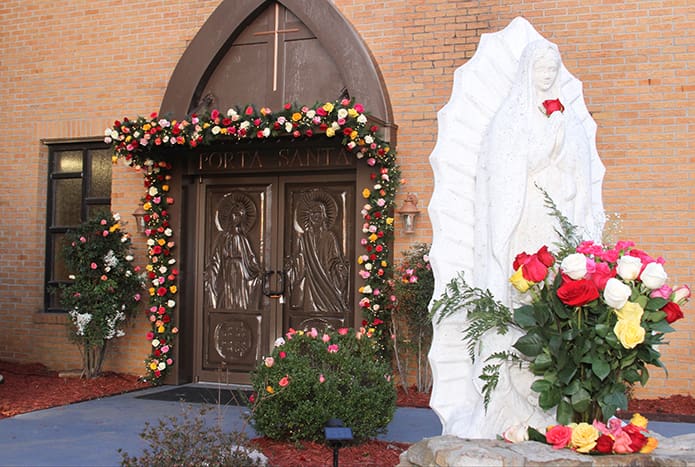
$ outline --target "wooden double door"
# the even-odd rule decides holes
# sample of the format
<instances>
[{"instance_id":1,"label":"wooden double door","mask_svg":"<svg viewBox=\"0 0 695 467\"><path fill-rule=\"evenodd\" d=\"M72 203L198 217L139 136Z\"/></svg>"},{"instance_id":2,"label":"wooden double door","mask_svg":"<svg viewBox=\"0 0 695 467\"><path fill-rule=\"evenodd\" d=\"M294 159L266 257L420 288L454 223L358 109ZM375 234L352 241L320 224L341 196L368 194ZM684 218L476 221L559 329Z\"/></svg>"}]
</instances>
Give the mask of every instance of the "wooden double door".
<instances>
[{"instance_id":1,"label":"wooden double door","mask_svg":"<svg viewBox=\"0 0 695 467\"><path fill-rule=\"evenodd\" d=\"M354 317L355 201L355 178L352 172L343 173L232 177L218 176L202 177L198 185L195 320L196 326L194 380L230 383L246 383L250 372L262 356L268 354L275 340L291 328L351 326Z\"/></svg>"}]
</instances>

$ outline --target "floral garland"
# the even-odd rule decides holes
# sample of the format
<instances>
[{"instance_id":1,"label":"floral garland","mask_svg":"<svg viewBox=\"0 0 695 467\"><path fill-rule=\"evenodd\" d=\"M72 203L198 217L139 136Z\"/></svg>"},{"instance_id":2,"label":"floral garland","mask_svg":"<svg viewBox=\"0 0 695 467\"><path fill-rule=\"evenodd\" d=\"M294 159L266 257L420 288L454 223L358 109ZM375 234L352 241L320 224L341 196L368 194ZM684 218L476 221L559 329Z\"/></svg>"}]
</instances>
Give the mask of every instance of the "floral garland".
<instances>
[{"instance_id":1,"label":"floral garland","mask_svg":"<svg viewBox=\"0 0 695 467\"><path fill-rule=\"evenodd\" d=\"M341 138L341 144L358 159L363 159L373 170L370 176L373 186L364 188L362 193L365 203L361 211L364 220L361 244L365 251L357 259L364 284L358 289L363 298L358 302L369 328L378 336L387 336L387 295L382 293L391 269L388 243L393 236L395 197L400 181L400 170L396 163L396 152L377 135L378 127L370 124L362 105L347 99L310 106L285 105L280 112L274 113L268 108L257 109L250 105L243 109L233 108L222 114L217 109L199 116L194 114L180 121L159 117L156 113L133 120L116 121L112 128L105 129L105 142L113 146L115 163L120 157L129 165L144 172L146 193L143 199L144 218L146 225L149 287L150 307L147 311L153 329L147 335L152 345L152 352L146 361L149 380L155 383L161 381L173 363L172 343L178 331L171 318L176 305L177 277L176 259L172 253L175 243L169 223L169 210L175 199L169 195L172 167L166 148L194 148L215 143L248 140L264 140L281 137L310 138L316 135Z\"/></svg>"}]
</instances>

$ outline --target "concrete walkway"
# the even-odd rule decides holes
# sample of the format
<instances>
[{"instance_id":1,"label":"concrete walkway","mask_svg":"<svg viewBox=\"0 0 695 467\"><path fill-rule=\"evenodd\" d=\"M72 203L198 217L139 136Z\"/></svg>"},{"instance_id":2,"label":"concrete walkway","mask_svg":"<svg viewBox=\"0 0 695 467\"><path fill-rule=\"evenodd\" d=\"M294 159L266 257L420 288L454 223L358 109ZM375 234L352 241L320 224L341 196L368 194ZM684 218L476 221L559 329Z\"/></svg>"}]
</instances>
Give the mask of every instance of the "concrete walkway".
<instances>
[{"instance_id":1,"label":"concrete walkway","mask_svg":"<svg viewBox=\"0 0 695 467\"><path fill-rule=\"evenodd\" d=\"M121 456L118 452L119 447L133 457L139 455L147 445L139 436L148 420L153 425L171 415L179 416L188 408L190 415L198 415L199 404L191 404L141 399L137 397L160 391L164 391L172 387L157 387L106 398L22 414L14 417L0 420L0 466L114 466L120 464ZM441 434L441 426L438 418L431 409L398 408L385 434L380 436L381 440L415 443L425 438L435 437ZM251 438L256 434L243 421L244 408L229 405L216 408L206 415L210 424L215 424L220 412L223 428L228 431L244 430ZM688 433L695 433L695 423L668 423L652 421L649 426L651 430L667 437Z\"/></svg>"}]
</instances>

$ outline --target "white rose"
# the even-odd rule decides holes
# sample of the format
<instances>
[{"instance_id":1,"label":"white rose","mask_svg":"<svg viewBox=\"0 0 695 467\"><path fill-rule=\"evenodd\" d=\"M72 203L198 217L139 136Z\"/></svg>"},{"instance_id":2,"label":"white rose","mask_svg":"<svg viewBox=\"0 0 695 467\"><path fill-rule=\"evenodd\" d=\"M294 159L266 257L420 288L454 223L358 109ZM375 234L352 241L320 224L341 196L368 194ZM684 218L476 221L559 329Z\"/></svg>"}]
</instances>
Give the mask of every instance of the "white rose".
<instances>
[{"instance_id":1,"label":"white rose","mask_svg":"<svg viewBox=\"0 0 695 467\"><path fill-rule=\"evenodd\" d=\"M582 279L586 276L587 272L586 261L587 263L586 257L580 253L574 253L565 257L561 263L561 270L567 275L574 280L578 280Z\"/></svg>"},{"instance_id":2,"label":"white rose","mask_svg":"<svg viewBox=\"0 0 695 467\"><path fill-rule=\"evenodd\" d=\"M151 186L148 192L150 196L154 196L158 194L158 190L157 187L153 186Z\"/></svg>"},{"instance_id":3,"label":"white rose","mask_svg":"<svg viewBox=\"0 0 695 467\"><path fill-rule=\"evenodd\" d=\"M342 108L338 110L337 114L338 118L345 118L348 116L348 112L346 109Z\"/></svg>"},{"instance_id":4,"label":"white rose","mask_svg":"<svg viewBox=\"0 0 695 467\"><path fill-rule=\"evenodd\" d=\"M216 125L216 126L213 127L211 131L214 135L218 135L220 133L221 129L220 127Z\"/></svg>"},{"instance_id":5,"label":"white rose","mask_svg":"<svg viewBox=\"0 0 695 467\"><path fill-rule=\"evenodd\" d=\"M160 343L161 342L157 339L153 339L151 343L153 347L158 347Z\"/></svg>"},{"instance_id":6,"label":"white rose","mask_svg":"<svg viewBox=\"0 0 695 467\"><path fill-rule=\"evenodd\" d=\"M367 118L366 115L362 114L361 114L357 117L357 121L360 123L364 123L363 124L367 122Z\"/></svg>"},{"instance_id":7,"label":"white rose","mask_svg":"<svg viewBox=\"0 0 695 467\"><path fill-rule=\"evenodd\" d=\"M604 300L607 305L615 309L621 309L626 303L631 294L631 288L616 278L611 278L607 281L604 293Z\"/></svg>"},{"instance_id":8,"label":"white rose","mask_svg":"<svg viewBox=\"0 0 695 467\"><path fill-rule=\"evenodd\" d=\"M655 290L661 288L665 284L668 277L664 269L662 264L653 262L646 265L640 276L643 284L650 289Z\"/></svg>"},{"instance_id":9,"label":"white rose","mask_svg":"<svg viewBox=\"0 0 695 467\"><path fill-rule=\"evenodd\" d=\"M166 367L166 363L164 362L159 362L158 367L159 370L161 371L165 369Z\"/></svg>"},{"instance_id":10,"label":"white rose","mask_svg":"<svg viewBox=\"0 0 695 467\"><path fill-rule=\"evenodd\" d=\"M503 434L503 438L507 441L511 443L518 443L528 441L528 427L521 425L516 424L512 426L505 430Z\"/></svg>"},{"instance_id":11,"label":"white rose","mask_svg":"<svg viewBox=\"0 0 695 467\"><path fill-rule=\"evenodd\" d=\"M632 280L636 279L639 275L641 268L642 264L640 259L636 257L627 255L622 257L618 260L616 269L618 275L625 280Z\"/></svg>"},{"instance_id":12,"label":"white rose","mask_svg":"<svg viewBox=\"0 0 695 467\"><path fill-rule=\"evenodd\" d=\"M285 344L285 339L281 337L275 340L274 345L276 347L279 347Z\"/></svg>"}]
</instances>

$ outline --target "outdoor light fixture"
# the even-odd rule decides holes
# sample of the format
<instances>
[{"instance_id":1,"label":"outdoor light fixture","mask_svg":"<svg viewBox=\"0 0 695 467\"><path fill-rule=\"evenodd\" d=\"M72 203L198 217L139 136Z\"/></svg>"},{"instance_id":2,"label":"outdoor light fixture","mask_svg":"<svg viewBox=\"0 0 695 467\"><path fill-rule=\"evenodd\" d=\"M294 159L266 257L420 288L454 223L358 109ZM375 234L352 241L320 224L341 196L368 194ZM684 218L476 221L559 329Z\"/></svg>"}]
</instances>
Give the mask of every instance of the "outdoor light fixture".
<instances>
[{"instance_id":1,"label":"outdoor light fixture","mask_svg":"<svg viewBox=\"0 0 695 467\"><path fill-rule=\"evenodd\" d=\"M146 212L140 204L138 207L132 214L135 219L136 229L137 233L145 233L146 224L144 218Z\"/></svg>"},{"instance_id":2,"label":"outdoor light fixture","mask_svg":"<svg viewBox=\"0 0 695 467\"><path fill-rule=\"evenodd\" d=\"M417 198L413 193L409 193L406 197L401 208L397 212L402 216L404 225L404 233L411 234L415 232L415 220L417 216L420 212L417 206Z\"/></svg>"},{"instance_id":3,"label":"outdoor light fixture","mask_svg":"<svg viewBox=\"0 0 695 467\"><path fill-rule=\"evenodd\" d=\"M348 427L345 427L343 421L335 418L330 418L324 428L325 438L327 442L333 449L333 467L338 467L339 465L338 458L339 460L339 449L344 442L348 442L353 440L353 436L352 429Z\"/></svg>"}]
</instances>

